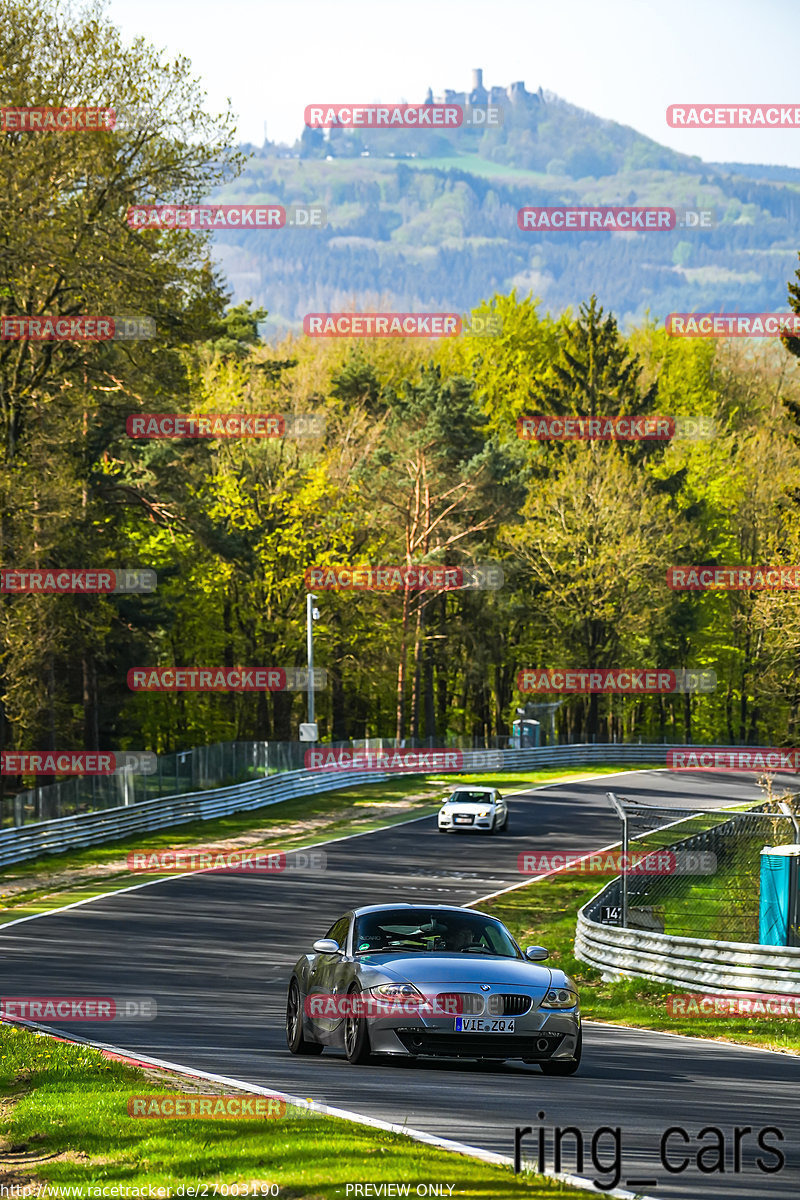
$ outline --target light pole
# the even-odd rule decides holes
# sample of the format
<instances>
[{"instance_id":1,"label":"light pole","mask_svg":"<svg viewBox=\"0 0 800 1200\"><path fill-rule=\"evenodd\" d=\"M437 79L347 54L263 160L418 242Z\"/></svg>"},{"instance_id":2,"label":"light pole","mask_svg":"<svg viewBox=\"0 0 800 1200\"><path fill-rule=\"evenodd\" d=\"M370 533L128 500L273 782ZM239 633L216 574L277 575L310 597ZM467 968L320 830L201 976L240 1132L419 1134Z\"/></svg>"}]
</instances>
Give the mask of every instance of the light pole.
<instances>
[{"instance_id":1,"label":"light pole","mask_svg":"<svg viewBox=\"0 0 800 1200\"><path fill-rule=\"evenodd\" d=\"M313 621L319 619L320 615L319 611L314 605L317 596L307 592L306 600L307 640L308 686L307 690L308 702L308 724L314 725L315 719L313 678Z\"/></svg>"}]
</instances>

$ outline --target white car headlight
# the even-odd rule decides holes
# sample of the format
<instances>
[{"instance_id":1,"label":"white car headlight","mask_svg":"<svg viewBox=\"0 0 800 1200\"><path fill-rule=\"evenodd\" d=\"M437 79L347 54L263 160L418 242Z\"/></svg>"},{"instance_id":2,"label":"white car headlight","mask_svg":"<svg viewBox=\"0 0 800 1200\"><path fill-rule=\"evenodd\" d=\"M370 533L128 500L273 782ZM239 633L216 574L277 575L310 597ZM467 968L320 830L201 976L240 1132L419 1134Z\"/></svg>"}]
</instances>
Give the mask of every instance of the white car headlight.
<instances>
[{"instance_id":1,"label":"white car headlight","mask_svg":"<svg viewBox=\"0 0 800 1200\"><path fill-rule=\"evenodd\" d=\"M477 816L481 819L490 815L490 810L486 809L487 810L482 810L478 812Z\"/></svg>"},{"instance_id":2,"label":"white car headlight","mask_svg":"<svg viewBox=\"0 0 800 1200\"><path fill-rule=\"evenodd\" d=\"M555 1010L570 1009L577 1006L579 1000L578 993L568 988L551 988L547 992L540 1005L540 1008Z\"/></svg>"},{"instance_id":3,"label":"white car headlight","mask_svg":"<svg viewBox=\"0 0 800 1200\"><path fill-rule=\"evenodd\" d=\"M369 993L377 997L384 999L406 999L412 997L418 997L423 998L421 993L412 984L384 984L368 989Z\"/></svg>"}]
</instances>

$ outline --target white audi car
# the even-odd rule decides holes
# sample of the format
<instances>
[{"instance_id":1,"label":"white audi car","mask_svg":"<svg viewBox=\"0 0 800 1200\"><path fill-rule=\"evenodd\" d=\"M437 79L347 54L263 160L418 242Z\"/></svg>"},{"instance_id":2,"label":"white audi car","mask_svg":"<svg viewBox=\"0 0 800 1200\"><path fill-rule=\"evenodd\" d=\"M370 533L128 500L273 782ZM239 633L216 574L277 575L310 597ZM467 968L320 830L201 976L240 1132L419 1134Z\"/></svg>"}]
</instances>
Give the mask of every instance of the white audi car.
<instances>
[{"instance_id":1,"label":"white audi car","mask_svg":"<svg viewBox=\"0 0 800 1200\"><path fill-rule=\"evenodd\" d=\"M492 833L501 830L506 831L508 827L508 808L505 800L497 789L490 787L464 786L455 789L442 806L438 815L438 831L445 832L461 829L479 829Z\"/></svg>"}]
</instances>

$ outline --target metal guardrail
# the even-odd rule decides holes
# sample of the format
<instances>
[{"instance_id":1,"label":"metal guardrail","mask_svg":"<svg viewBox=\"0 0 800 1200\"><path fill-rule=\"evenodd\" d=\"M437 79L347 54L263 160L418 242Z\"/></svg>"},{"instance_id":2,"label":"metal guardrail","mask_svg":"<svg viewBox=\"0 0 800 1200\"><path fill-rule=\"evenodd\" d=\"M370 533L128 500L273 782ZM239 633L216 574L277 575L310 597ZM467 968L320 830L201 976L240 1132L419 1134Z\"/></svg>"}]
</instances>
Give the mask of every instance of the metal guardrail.
<instances>
[{"instance_id":1,"label":"metal guardrail","mask_svg":"<svg viewBox=\"0 0 800 1200\"><path fill-rule=\"evenodd\" d=\"M694 990L706 989L727 991L772 992L800 996L800 948L764 946L754 944L672 936L634 929L625 929L601 924L586 917L584 907L578 914L574 952L579 960L601 971L606 978L638 977L687 987Z\"/></svg>"},{"instance_id":2,"label":"metal guardrail","mask_svg":"<svg viewBox=\"0 0 800 1200\"><path fill-rule=\"evenodd\" d=\"M135 833L146 833L199 820L207 820L236 812L260 808L298 797L311 795L347 786L383 780L387 775L373 772L349 772L323 773L304 770L210 791L141 802L135 805L76 815L0 831L0 867L50 854L111 842Z\"/></svg>"},{"instance_id":3,"label":"metal guardrail","mask_svg":"<svg viewBox=\"0 0 800 1200\"><path fill-rule=\"evenodd\" d=\"M605 885L578 913L575 941L575 957L602 972L604 979L635 977L686 987L692 990L739 991L800 995L800 947L777 947L748 942L668 934L655 930L625 925L624 875ZM746 812L731 812L728 819L715 828L669 842L669 850L701 850L723 835L734 836L738 825L755 820L791 823L785 834L789 841L797 827L793 816L765 811L765 803ZM623 926L607 924L594 919L605 904L619 904L622 897ZM667 810L660 806L637 805L631 812L642 821ZM652 887L652 880L647 875L627 877L636 886ZM758 890L758 876L747 879L747 888ZM636 851L645 854L649 847L638 837ZM625 802L616 801L616 807L622 810L625 825ZM721 816L720 809L713 812L699 815ZM672 827L684 824L684 820L672 821Z\"/></svg>"},{"instance_id":4,"label":"metal guardrail","mask_svg":"<svg viewBox=\"0 0 800 1200\"><path fill-rule=\"evenodd\" d=\"M135 804L48 820L0 831L0 867L50 854L114 841L134 833L146 832L268 806L292 798L312 795L353 785L386 780L388 774L371 771L324 771L300 770L222 788L139 802ZM654 746L596 744L588 745L547 747L518 750L464 751L463 769L465 773L495 768L500 771L527 770L553 765L588 765L612 762L649 763L666 761L667 745Z\"/></svg>"},{"instance_id":5,"label":"metal guardrail","mask_svg":"<svg viewBox=\"0 0 800 1200\"><path fill-rule=\"evenodd\" d=\"M676 749L675 745L659 744L646 745L614 743L563 745L515 750L488 751L484 753L502 754L503 770L530 770L545 766L572 765L636 764L641 763L665 765L667 751Z\"/></svg>"}]
</instances>

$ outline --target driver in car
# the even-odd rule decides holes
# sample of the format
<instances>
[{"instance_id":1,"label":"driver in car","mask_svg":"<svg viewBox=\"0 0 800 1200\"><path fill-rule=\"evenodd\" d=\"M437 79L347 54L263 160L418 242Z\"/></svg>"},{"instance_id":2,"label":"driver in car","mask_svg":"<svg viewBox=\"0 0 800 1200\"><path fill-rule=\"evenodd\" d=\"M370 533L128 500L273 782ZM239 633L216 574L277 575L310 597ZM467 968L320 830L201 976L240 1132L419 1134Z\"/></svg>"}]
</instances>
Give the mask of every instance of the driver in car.
<instances>
[{"instance_id":1,"label":"driver in car","mask_svg":"<svg viewBox=\"0 0 800 1200\"><path fill-rule=\"evenodd\" d=\"M466 949L474 944L473 936L473 932L469 927L463 926L450 931L445 940L445 949L451 951L461 951Z\"/></svg>"}]
</instances>

